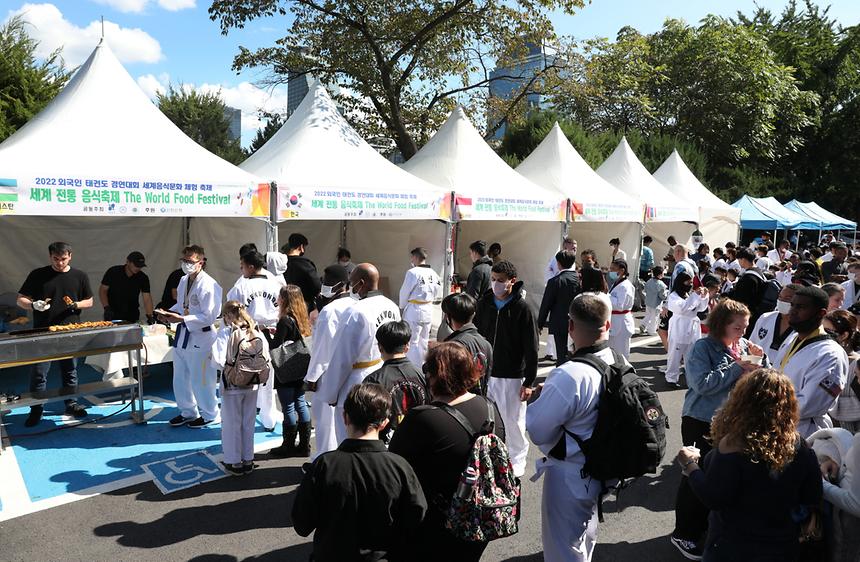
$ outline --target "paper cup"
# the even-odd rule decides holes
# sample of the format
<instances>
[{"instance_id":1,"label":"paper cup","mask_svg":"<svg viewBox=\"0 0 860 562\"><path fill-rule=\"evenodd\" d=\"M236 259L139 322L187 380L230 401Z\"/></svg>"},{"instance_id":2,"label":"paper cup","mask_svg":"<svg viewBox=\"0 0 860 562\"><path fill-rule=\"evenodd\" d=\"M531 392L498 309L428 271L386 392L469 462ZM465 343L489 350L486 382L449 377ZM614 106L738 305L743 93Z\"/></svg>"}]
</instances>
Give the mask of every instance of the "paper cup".
<instances>
[{"instance_id":1,"label":"paper cup","mask_svg":"<svg viewBox=\"0 0 860 562\"><path fill-rule=\"evenodd\" d=\"M741 361L753 363L758 365L762 365L763 356L759 356L750 354L748 355L741 355Z\"/></svg>"}]
</instances>

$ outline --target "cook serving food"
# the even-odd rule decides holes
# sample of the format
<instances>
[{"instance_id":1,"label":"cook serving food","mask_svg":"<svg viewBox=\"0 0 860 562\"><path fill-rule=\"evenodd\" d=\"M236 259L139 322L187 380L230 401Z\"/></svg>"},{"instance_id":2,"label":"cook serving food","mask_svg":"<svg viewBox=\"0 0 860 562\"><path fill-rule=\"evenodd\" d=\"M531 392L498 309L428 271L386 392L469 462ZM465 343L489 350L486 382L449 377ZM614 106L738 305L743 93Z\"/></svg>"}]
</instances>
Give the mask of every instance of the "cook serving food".
<instances>
[{"instance_id":1,"label":"cook serving food","mask_svg":"<svg viewBox=\"0 0 860 562\"><path fill-rule=\"evenodd\" d=\"M33 328L46 328L80 323L80 310L93 307L93 296L87 275L82 271L71 267L72 249L70 244L63 242L53 242L48 248L51 261L51 265L35 269L29 273L19 292L17 300L18 306L26 310L33 310ZM34 364L31 373L30 392L40 392L46 389L47 376L51 362ZM77 388L77 375L74 359L64 359L59 361L64 388L73 389ZM87 415L86 409L73 400L66 400L65 413L81 419ZM30 413L24 424L30 428L40 422L44 407L40 405L31 407Z\"/></svg>"}]
</instances>

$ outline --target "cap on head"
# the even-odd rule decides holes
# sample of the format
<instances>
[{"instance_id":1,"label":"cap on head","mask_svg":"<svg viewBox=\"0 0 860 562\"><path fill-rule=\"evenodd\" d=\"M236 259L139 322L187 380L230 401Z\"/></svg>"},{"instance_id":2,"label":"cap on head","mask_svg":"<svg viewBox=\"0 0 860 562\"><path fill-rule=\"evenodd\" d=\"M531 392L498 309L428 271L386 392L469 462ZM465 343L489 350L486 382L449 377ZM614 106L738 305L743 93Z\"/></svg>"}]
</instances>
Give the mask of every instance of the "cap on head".
<instances>
[{"instance_id":1,"label":"cap on head","mask_svg":"<svg viewBox=\"0 0 860 562\"><path fill-rule=\"evenodd\" d=\"M142 268L146 267L145 258L141 252L137 251L132 251L127 257L127 261L131 263L138 268Z\"/></svg>"}]
</instances>

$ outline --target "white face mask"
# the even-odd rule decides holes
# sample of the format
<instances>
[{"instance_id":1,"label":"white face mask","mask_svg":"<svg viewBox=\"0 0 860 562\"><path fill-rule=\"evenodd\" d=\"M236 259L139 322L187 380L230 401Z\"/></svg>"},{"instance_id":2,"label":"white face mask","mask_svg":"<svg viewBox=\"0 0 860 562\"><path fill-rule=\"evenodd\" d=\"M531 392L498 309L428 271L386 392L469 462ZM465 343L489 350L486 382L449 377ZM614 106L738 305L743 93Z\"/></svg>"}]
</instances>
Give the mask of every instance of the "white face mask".
<instances>
[{"instance_id":1,"label":"white face mask","mask_svg":"<svg viewBox=\"0 0 860 562\"><path fill-rule=\"evenodd\" d=\"M791 303L789 302L778 300L776 308L777 312L782 315L787 315L789 312L791 307Z\"/></svg>"},{"instance_id":2,"label":"white face mask","mask_svg":"<svg viewBox=\"0 0 860 562\"><path fill-rule=\"evenodd\" d=\"M333 286L329 286L323 285L321 287L321 295L326 298L330 298L335 295L334 294L333 290Z\"/></svg>"},{"instance_id":3,"label":"white face mask","mask_svg":"<svg viewBox=\"0 0 860 562\"><path fill-rule=\"evenodd\" d=\"M856 281L856 272L850 272L847 274L848 280L852 281Z\"/></svg>"},{"instance_id":4,"label":"white face mask","mask_svg":"<svg viewBox=\"0 0 860 562\"><path fill-rule=\"evenodd\" d=\"M492 289L494 294L497 298L501 298L505 297L508 290L509 284L505 282L493 281L492 284Z\"/></svg>"},{"instance_id":5,"label":"white face mask","mask_svg":"<svg viewBox=\"0 0 860 562\"><path fill-rule=\"evenodd\" d=\"M189 275L195 273L197 269L197 264L191 264L183 261L179 263L184 274Z\"/></svg>"}]
</instances>

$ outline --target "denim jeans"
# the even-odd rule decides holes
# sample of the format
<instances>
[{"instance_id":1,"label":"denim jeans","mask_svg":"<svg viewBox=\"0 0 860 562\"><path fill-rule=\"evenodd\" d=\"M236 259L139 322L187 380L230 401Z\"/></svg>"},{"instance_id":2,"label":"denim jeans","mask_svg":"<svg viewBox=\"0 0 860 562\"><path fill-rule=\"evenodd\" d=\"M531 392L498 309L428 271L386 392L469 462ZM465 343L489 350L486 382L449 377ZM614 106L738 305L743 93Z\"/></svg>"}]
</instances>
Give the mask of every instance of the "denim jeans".
<instances>
[{"instance_id":1,"label":"denim jeans","mask_svg":"<svg viewBox=\"0 0 860 562\"><path fill-rule=\"evenodd\" d=\"M304 389L300 386L293 387L290 386L286 387L281 387L276 389L283 411L285 419L284 425L296 426L297 422L306 423L310 423L310 417Z\"/></svg>"},{"instance_id":2,"label":"denim jeans","mask_svg":"<svg viewBox=\"0 0 860 562\"><path fill-rule=\"evenodd\" d=\"M52 362L37 363L33 365L31 370L30 385L30 391L37 393L46 391L48 373ZM73 390L77 388L77 376L75 359L64 359L56 361L59 365L62 376L63 387L67 389ZM67 405L75 401L73 400L65 400Z\"/></svg>"}]
</instances>

